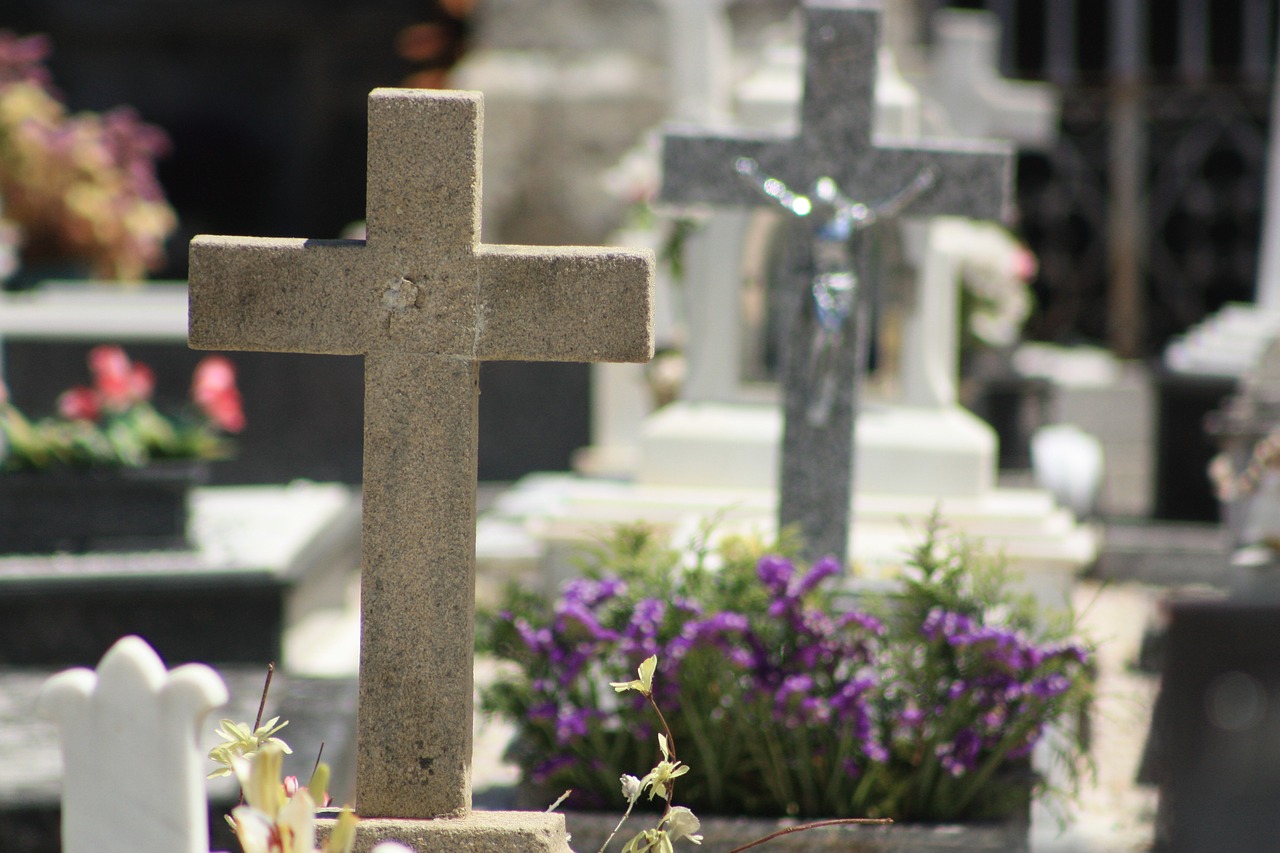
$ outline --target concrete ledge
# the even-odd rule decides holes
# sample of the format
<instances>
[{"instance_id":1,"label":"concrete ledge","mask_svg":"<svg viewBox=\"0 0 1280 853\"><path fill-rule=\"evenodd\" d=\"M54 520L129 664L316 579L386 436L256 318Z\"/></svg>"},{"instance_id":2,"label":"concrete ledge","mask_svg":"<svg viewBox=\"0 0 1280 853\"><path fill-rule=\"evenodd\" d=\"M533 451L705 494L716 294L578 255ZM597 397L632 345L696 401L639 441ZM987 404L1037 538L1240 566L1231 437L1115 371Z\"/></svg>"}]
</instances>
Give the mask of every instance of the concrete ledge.
<instances>
[{"instance_id":1,"label":"concrete ledge","mask_svg":"<svg viewBox=\"0 0 1280 853\"><path fill-rule=\"evenodd\" d=\"M353 853L367 853L381 841L397 841L420 853L571 853L563 815L553 813L514 812L473 812L463 818L442 818L433 820L361 819L357 827L357 836ZM334 820L318 820L321 837L327 837Z\"/></svg>"},{"instance_id":2,"label":"concrete ledge","mask_svg":"<svg viewBox=\"0 0 1280 853\"><path fill-rule=\"evenodd\" d=\"M803 853L1026 853L1029 849L1029 825L1024 821L1013 820L1004 822L940 825L901 824L886 826L851 825L821 828L782 836L760 847L761 851ZM700 832L706 840L699 848L679 843L676 848L701 853L725 853L785 827L805 822L772 819L710 816L703 819ZM576 812L571 811L565 814L576 853L595 853L616 825L620 814ZM648 814L628 821L609 848L618 851L638 830L654 825Z\"/></svg>"}]
</instances>

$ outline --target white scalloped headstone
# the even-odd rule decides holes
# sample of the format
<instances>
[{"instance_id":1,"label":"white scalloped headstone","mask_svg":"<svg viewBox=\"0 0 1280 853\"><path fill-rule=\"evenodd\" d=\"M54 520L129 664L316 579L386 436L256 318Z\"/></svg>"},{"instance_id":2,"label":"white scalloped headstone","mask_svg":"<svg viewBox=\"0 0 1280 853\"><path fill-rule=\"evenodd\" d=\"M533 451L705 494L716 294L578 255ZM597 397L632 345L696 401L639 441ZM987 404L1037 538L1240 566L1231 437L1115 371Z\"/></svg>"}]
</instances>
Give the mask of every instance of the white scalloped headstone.
<instances>
[{"instance_id":1,"label":"white scalloped headstone","mask_svg":"<svg viewBox=\"0 0 1280 853\"><path fill-rule=\"evenodd\" d=\"M208 712L228 701L227 688L211 668L198 664L183 665L169 672L145 640L131 635L116 642L94 670L75 668L51 677L42 688L37 705L39 715L56 721L61 735L63 762L62 853L208 853L208 835L204 756L198 738Z\"/></svg>"}]
</instances>

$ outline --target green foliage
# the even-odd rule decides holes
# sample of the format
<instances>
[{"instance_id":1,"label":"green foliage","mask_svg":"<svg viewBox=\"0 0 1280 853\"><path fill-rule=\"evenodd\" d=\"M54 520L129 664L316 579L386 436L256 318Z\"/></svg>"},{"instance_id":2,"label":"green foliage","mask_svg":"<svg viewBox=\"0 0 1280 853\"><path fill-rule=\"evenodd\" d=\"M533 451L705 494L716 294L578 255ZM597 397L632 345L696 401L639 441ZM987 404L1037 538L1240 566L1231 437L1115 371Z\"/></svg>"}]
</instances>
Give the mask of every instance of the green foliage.
<instances>
[{"instance_id":1,"label":"green foliage","mask_svg":"<svg viewBox=\"0 0 1280 853\"><path fill-rule=\"evenodd\" d=\"M616 796L618 778L630 768L654 765L653 730L639 697L620 696L606 685L656 653L661 665L649 701L661 708L681 757L697 770L682 779L682 799L701 814L952 820L1024 813L1034 781L1027 756L1051 723L1074 720L1088 702L1091 688L1087 649L1067 640L1068 621L1051 626L1027 598L1011 595L1001 563L959 539L945 536L935 519L907 561L900 590L877 598L853 597L833 560L806 569L794 564L795 537L776 543L727 538L710 549L704 536L683 552L672 548L644 524L621 527L591 557L554 603L512 587L499 609L481 614L479 650L518 664L482 694L482 709L515 722L520 734L511 752L529 782L557 791L574 787L574 807L608 807ZM1079 743L1058 739L1064 757L1074 768L1082 752Z\"/></svg>"}]
</instances>

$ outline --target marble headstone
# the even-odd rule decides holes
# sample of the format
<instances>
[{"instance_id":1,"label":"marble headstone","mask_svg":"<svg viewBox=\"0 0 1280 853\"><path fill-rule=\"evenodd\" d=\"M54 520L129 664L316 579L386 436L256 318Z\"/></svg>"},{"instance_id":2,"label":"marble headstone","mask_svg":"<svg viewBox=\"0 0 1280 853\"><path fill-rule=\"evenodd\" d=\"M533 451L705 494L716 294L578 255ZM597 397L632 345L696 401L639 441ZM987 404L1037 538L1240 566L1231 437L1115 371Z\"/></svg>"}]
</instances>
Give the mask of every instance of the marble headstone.
<instances>
[{"instance_id":1,"label":"marble headstone","mask_svg":"<svg viewBox=\"0 0 1280 853\"><path fill-rule=\"evenodd\" d=\"M227 689L216 673L202 664L188 664L169 672L145 640L132 635L116 642L94 670L79 668L62 672L46 681L37 704L38 713L57 722L63 747L62 850L66 853L208 853L208 810L205 788L205 756L197 740L207 714L228 701Z\"/></svg>"}]
</instances>

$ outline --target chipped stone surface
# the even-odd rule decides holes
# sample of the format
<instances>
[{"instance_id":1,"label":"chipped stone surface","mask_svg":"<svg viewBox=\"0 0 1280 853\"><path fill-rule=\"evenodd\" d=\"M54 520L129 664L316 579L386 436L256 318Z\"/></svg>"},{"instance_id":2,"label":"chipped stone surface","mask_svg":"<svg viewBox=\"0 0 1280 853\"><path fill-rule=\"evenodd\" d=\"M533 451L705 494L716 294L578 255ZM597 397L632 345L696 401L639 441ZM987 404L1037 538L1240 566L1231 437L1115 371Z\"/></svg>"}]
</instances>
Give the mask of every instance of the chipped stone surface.
<instances>
[{"instance_id":1,"label":"chipped stone surface","mask_svg":"<svg viewBox=\"0 0 1280 853\"><path fill-rule=\"evenodd\" d=\"M652 355L653 255L648 252L479 245L481 99L478 93L379 89L369 99L367 240L357 241L294 240L200 236L191 242L190 339L192 347L365 355L366 382L362 586L361 695L357 740L357 808L363 816L419 819L466 815L471 807L472 668L478 360L644 361Z\"/></svg>"}]
</instances>

